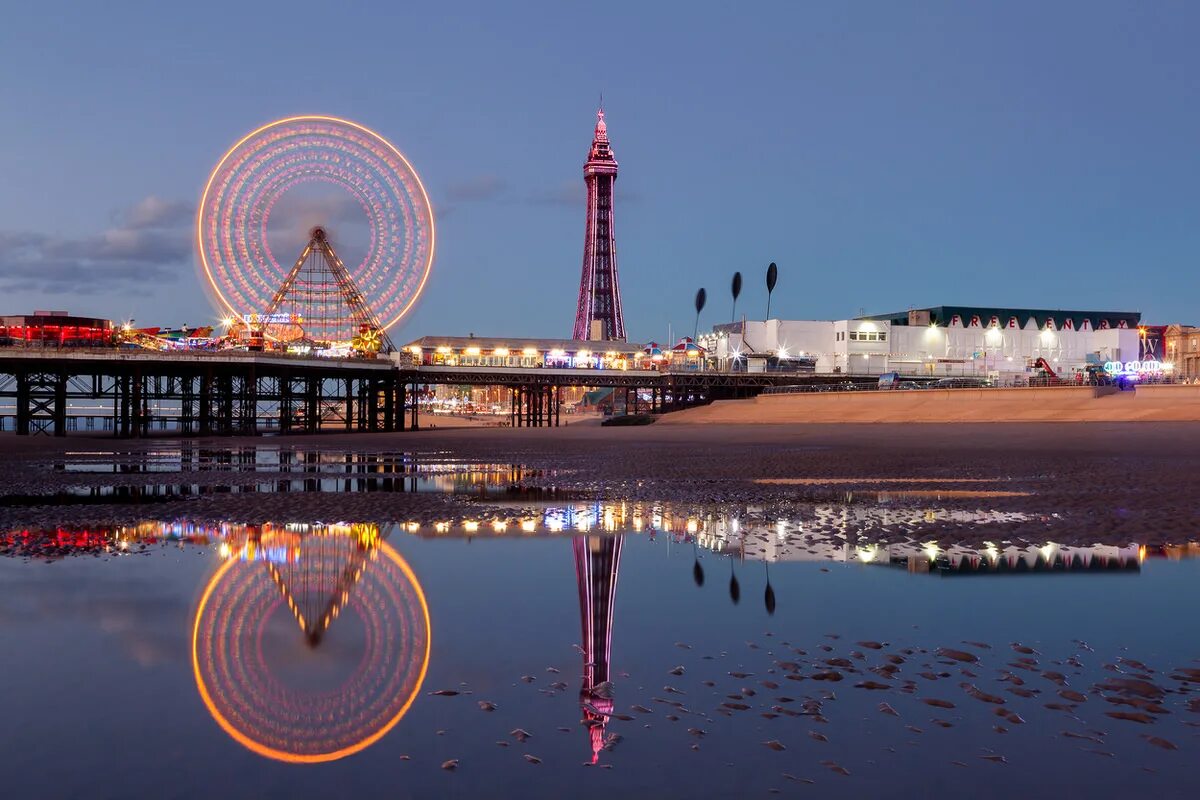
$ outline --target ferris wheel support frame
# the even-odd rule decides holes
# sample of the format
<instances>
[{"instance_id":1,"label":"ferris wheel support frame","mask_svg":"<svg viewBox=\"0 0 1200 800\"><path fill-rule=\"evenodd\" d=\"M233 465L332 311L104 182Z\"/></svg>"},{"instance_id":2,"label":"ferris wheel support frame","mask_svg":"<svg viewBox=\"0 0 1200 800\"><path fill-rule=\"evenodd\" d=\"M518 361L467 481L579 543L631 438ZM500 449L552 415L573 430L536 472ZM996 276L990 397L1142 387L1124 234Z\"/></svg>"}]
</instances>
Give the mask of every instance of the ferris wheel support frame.
<instances>
[{"instance_id":1,"label":"ferris wheel support frame","mask_svg":"<svg viewBox=\"0 0 1200 800\"><path fill-rule=\"evenodd\" d=\"M265 336L268 323L290 291L296 286L297 278L306 262L315 252L334 279L353 320L360 328L365 327L379 332L384 352L391 352L396 349L387 332L364 299L344 264L333 249L323 226L316 226L310 232L310 239L257 323L256 330Z\"/></svg>"}]
</instances>

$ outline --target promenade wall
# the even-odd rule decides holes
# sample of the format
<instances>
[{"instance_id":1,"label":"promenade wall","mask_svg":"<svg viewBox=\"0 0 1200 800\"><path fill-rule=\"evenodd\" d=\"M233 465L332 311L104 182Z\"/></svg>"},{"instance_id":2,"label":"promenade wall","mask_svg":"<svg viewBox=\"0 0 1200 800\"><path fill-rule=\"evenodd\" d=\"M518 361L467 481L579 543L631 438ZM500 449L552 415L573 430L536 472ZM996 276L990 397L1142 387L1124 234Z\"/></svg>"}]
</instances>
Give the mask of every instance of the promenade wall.
<instances>
[{"instance_id":1,"label":"promenade wall","mask_svg":"<svg viewBox=\"0 0 1200 800\"><path fill-rule=\"evenodd\" d=\"M1092 387L1063 387L992 389L944 389L778 394L770 394L744 400L717 401L709 405L664 415L658 424L921 423L1200 421L1200 385L1145 385L1133 391L1105 393Z\"/></svg>"}]
</instances>

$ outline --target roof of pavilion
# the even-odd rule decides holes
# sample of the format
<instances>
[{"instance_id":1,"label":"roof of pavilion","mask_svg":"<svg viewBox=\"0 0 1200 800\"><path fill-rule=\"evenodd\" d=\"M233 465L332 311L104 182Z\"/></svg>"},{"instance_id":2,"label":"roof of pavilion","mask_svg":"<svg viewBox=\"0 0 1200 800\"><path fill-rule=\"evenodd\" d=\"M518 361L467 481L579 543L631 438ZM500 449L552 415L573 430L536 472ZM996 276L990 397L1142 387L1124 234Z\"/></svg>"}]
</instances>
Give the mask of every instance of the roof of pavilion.
<instances>
[{"instance_id":1,"label":"roof of pavilion","mask_svg":"<svg viewBox=\"0 0 1200 800\"><path fill-rule=\"evenodd\" d=\"M439 347L448 347L455 350L477 347L483 350L494 350L498 348L505 348L515 351L531 348L545 352L557 350L573 353L585 350L593 352L610 352L632 354L643 354L644 348L643 344L614 341L595 341L563 339L504 337L448 336L425 336L405 344L404 349L419 347L423 349L435 349Z\"/></svg>"},{"instance_id":2,"label":"roof of pavilion","mask_svg":"<svg viewBox=\"0 0 1200 800\"><path fill-rule=\"evenodd\" d=\"M1082 328L1085 319L1092 329L1128 327L1137 328L1141 318L1140 312L1086 311L994 307L938 306L910 310L929 312L930 322L946 326L957 316L963 326L968 326L973 318L978 317L981 325L987 326L994 316L1003 327L1014 317L1023 329L1032 319L1038 329L1045 328L1052 319L1056 328L1062 328L1068 319L1076 330ZM858 319L888 321L895 325L909 325L909 310L892 313L862 316Z\"/></svg>"}]
</instances>

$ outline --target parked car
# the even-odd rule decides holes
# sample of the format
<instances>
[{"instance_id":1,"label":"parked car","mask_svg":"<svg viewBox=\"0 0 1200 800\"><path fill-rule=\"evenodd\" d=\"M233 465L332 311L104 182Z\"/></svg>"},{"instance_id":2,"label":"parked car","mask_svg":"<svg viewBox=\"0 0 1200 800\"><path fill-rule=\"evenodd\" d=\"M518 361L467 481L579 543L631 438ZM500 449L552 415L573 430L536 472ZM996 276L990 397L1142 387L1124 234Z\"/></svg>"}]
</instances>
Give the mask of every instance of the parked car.
<instances>
[{"instance_id":1,"label":"parked car","mask_svg":"<svg viewBox=\"0 0 1200 800\"><path fill-rule=\"evenodd\" d=\"M950 377L940 379L933 384L931 388L944 389L967 388L988 388L992 386L991 381L985 378L959 376L961 377Z\"/></svg>"}]
</instances>

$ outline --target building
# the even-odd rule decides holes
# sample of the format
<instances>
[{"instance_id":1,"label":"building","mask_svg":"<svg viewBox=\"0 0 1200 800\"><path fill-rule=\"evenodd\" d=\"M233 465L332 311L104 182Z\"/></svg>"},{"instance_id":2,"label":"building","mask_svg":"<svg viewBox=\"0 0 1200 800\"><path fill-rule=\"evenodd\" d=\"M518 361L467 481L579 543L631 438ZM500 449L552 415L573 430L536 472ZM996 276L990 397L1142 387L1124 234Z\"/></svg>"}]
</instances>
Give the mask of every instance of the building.
<instances>
[{"instance_id":1,"label":"building","mask_svg":"<svg viewBox=\"0 0 1200 800\"><path fill-rule=\"evenodd\" d=\"M491 337L451 337L427 336L408 343L401 349L423 365L430 366L579 369L607 370L657 369L665 357L652 354L646 346L619 341L601 342L558 339L538 339Z\"/></svg>"},{"instance_id":2,"label":"building","mask_svg":"<svg viewBox=\"0 0 1200 800\"><path fill-rule=\"evenodd\" d=\"M619 287L613 217L614 186L619 168L609 144L603 109L599 109L589 158L584 165L584 177L587 188L587 210L581 282L572 339L580 340L624 341L626 337Z\"/></svg>"},{"instance_id":3,"label":"building","mask_svg":"<svg viewBox=\"0 0 1200 800\"><path fill-rule=\"evenodd\" d=\"M67 311L49 311L39 310L30 315L0 316L0 345L9 346L44 347L105 347L114 345L113 322L105 319L70 316Z\"/></svg>"},{"instance_id":4,"label":"building","mask_svg":"<svg viewBox=\"0 0 1200 800\"><path fill-rule=\"evenodd\" d=\"M871 376L893 371L912 376L947 376L970 375L1005 380L1032 373L1044 362L1060 378L1072 379L1088 369L1121 363L1151 361L1161 367L1144 337L1139 313L1024 309L992 307L939 306L835 321L778 320L748 321L717 326L701 340L720 364L732 368L760 369L772 358L776 363L799 358L815 360L815 372Z\"/></svg>"},{"instance_id":5,"label":"building","mask_svg":"<svg viewBox=\"0 0 1200 800\"><path fill-rule=\"evenodd\" d=\"M1165 360L1173 366L1173 374L1177 377L1189 380L1200 379L1200 328L1188 325L1174 324L1166 327L1165 336Z\"/></svg>"}]
</instances>

